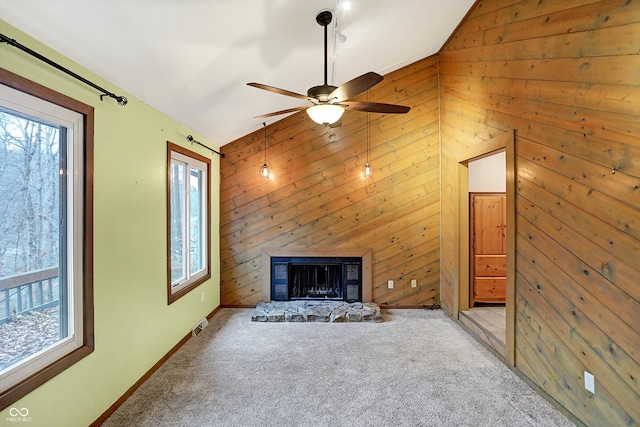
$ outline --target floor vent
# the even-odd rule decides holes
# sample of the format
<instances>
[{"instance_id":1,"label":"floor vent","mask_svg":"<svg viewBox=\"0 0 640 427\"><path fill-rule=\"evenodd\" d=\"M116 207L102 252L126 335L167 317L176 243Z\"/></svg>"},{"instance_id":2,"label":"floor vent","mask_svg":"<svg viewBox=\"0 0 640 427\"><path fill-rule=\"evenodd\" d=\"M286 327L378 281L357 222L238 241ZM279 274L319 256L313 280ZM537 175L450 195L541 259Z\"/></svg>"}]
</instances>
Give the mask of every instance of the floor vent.
<instances>
[{"instance_id":1,"label":"floor vent","mask_svg":"<svg viewBox=\"0 0 640 427\"><path fill-rule=\"evenodd\" d=\"M205 327L209 324L208 319L204 318L196 324L192 329L192 336L196 336L200 334Z\"/></svg>"}]
</instances>

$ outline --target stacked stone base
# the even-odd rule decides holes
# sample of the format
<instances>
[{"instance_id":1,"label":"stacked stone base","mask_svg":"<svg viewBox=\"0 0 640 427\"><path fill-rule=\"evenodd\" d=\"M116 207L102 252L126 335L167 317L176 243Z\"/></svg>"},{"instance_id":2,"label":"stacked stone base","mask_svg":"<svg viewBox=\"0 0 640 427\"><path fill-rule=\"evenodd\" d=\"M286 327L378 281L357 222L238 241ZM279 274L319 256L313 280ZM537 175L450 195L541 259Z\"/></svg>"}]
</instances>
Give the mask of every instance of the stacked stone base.
<instances>
[{"instance_id":1,"label":"stacked stone base","mask_svg":"<svg viewBox=\"0 0 640 427\"><path fill-rule=\"evenodd\" d=\"M258 303L252 315L252 321L257 322L380 322L383 320L379 306L374 303L350 303L339 301L291 301L285 302L273 301L268 303L262 302Z\"/></svg>"}]
</instances>

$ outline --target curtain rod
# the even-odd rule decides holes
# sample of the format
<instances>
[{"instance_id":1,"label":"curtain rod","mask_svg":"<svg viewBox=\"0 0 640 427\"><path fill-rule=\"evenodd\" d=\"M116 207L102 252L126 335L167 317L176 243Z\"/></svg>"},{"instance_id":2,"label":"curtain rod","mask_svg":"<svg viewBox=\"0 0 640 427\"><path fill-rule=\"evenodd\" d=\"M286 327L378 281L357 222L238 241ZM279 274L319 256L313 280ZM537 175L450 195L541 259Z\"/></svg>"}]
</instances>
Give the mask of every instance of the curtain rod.
<instances>
[{"instance_id":1,"label":"curtain rod","mask_svg":"<svg viewBox=\"0 0 640 427\"><path fill-rule=\"evenodd\" d=\"M226 156L225 154L215 150L200 142L194 139L192 135L189 135L186 137L187 141L191 142L192 144L195 143L221 156L221 158L226 158Z\"/></svg>"},{"instance_id":2,"label":"curtain rod","mask_svg":"<svg viewBox=\"0 0 640 427\"><path fill-rule=\"evenodd\" d=\"M126 97L117 95L104 89L96 84L84 78L70 70L40 54L25 46L19 43L14 39L8 37L0 32L0 43L6 43L19 49L29 54L63 72L88 85L103 93L103 95L100 95L101 102L106 95L116 100L119 105L123 106L127 105L128 101Z\"/></svg>"},{"instance_id":3,"label":"curtain rod","mask_svg":"<svg viewBox=\"0 0 640 427\"><path fill-rule=\"evenodd\" d=\"M25 46L19 43L14 39L10 38L0 32L0 43L6 43L19 49L65 73L103 93L103 95L100 95L101 102L106 95L116 100L119 105L123 106L127 105L128 101L126 97L113 94L115 93L110 92L70 70ZM192 135L188 135L187 140L192 143L195 143L225 158L225 154L217 151L194 139Z\"/></svg>"}]
</instances>

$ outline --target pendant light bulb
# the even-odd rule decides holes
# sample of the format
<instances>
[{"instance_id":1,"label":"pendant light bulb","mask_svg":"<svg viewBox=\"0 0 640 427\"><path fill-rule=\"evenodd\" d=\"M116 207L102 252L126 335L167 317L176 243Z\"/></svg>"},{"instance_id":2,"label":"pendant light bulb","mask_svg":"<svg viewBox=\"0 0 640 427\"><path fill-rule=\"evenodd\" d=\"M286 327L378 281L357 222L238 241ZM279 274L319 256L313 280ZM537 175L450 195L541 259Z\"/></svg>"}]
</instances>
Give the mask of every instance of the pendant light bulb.
<instances>
[{"instance_id":1,"label":"pendant light bulb","mask_svg":"<svg viewBox=\"0 0 640 427\"><path fill-rule=\"evenodd\" d=\"M270 174L269 168L267 164L265 163L262 167L260 173L263 178L269 178Z\"/></svg>"},{"instance_id":2,"label":"pendant light bulb","mask_svg":"<svg viewBox=\"0 0 640 427\"><path fill-rule=\"evenodd\" d=\"M371 177L372 173L372 169L370 163L366 162L363 169L363 176L366 178Z\"/></svg>"},{"instance_id":3,"label":"pendant light bulb","mask_svg":"<svg viewBox=\"0 0 640 427\"><path fill-rule=\"evenodd\" d=\"M370 177L372 174L371 165L368 163L366 163L364 169L365 178L366 177Z\"/></svg>"}]
</instances>

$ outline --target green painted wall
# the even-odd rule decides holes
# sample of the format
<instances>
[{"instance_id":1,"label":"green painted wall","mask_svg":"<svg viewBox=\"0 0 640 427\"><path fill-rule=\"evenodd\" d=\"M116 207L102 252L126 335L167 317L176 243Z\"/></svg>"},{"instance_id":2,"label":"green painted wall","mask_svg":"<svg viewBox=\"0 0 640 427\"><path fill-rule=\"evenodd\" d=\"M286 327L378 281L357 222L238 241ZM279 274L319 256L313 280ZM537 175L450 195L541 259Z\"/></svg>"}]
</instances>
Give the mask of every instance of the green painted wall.
<instances>
[{"instance_id":1,"label":"green painted wall","mask_svg":"<svg viewBox=\"0 0 640 427\"><path fill-rule=\"evenodd\" d=\"M183 145L208 157L211 153L186 142L185 137L193 132L9 25L0 20L0 32L60 63L101 86L129 99L129 104L123 108L110 98L101 103L98 92L11 46L0 44L0 66L12 72L95 107L94 264L95 352L11 406L29 409L30 426L84 426L93 422L182 338L188 333L193 325L219 305L219 159L217 155L212 156L212 279L171 305L167 306L166 283L166 140ZM4 423L9 414L8 409L0 413L0 423ZM215 146L195 133L195 138L209 145Z\"/></svg>"}]
</instances>

